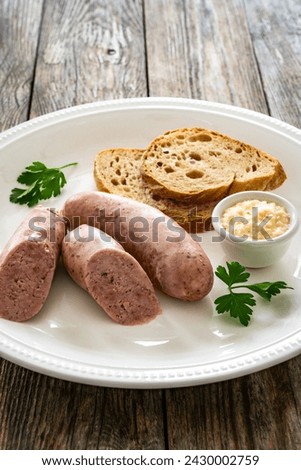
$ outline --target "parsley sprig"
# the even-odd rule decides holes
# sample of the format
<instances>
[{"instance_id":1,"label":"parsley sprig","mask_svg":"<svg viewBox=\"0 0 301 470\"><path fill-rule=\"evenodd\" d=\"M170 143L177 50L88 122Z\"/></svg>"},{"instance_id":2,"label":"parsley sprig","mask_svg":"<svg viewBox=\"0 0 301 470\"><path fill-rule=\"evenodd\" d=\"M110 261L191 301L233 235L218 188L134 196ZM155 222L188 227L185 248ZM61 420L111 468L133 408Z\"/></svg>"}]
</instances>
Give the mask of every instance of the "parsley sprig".
<instances>
[{"instance_id":1,"label":"parsley sprig","mask_svg":"<svg viewBox=\"0 0 301 470\"><path fill-rule=\"evenodd\" d=\"M48 199L57 196L61 193L61 190L67 182L64 174L61 170L71 166L77 165L77 163L71 163L60 167L52 168L48 168L43 162L35 161L25 168L25 170L18 177L17 182L28 187L24 189L18 188L12 189L10 196L10 201L17 204L26 204L30 207L36 205L39 201Z\"/></svg>"},{"instance_id":2,"label":"parsley sprig","mask_svg":"<svg viewBox=\"0 0 301 470\"><path fill-rule=\"evenodd\" d=\"M218 266L215 272L216 276L224 282L228 287L229 294L218 297L215 301L216 309L219 314L229 312L231 317L238 318L243 326L248 326L251 316L253 312L252 307L256 306L256 301L252 293L240 293L234 292L234 289L245 288L254 292L264 299L270 301L272 297L280 293L282 289L294 289L288 286L285 281L264 282L253 284L245 284L248 280L250 276L250 273L246 271L246 268L235 261L226 263L228 270L222 266Z\"/></svg>"}]
</instances>

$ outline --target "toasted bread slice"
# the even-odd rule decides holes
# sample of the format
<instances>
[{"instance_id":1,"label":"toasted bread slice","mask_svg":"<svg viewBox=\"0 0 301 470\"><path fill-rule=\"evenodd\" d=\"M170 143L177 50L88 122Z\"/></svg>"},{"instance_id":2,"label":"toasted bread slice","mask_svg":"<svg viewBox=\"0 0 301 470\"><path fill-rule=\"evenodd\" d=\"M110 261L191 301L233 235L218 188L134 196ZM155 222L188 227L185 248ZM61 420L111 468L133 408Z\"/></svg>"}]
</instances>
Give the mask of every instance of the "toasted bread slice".
<instances>
[{"instance_id":1,"label":"toasted bread slice","mask_svg":"<svg viewBox=\"0 0 301 470\"><path fill-rule=\"evenodd\" d=\"M126 197L130 197L140 201L147 197L142 178L140 176L141 159L145 149L119 148L112 149L107 149L98 153L94 161L94 177L96 184L98 190L114 194L118 194Z\"/></svg>"},{"instance_id":2,"label":"toasted bread slice","mask_svg":"<svg viewBox=\"0 0 301 470\"><path fill-rule=\"evenodd\" d=\"M94 163L94 176L96 184L98 190L131 198L150 205L157 208L176 221L188 231L193 233L202 232L211 228L211 212L218 201L211 201L208 203L198 205L194 203L184 203L180 201L175 202L170 199L164 199L152 196L151 192L144 182L141 176L141 166L144 149L119 148L103 150L96 157Z\"/></svg>"},{"instance_id":3,"label":"toasted bread slice","mask_svg":"<svg viewBox=\"0 0 301 470\"><path fill-rule=\"evenodd\" d=\"M142 170L143 177L146 183L151 189L152 193L163 198L171 198L176 200L202 203L220 199L229 194L245 190L273 190L282 184L287 177L279 161L268 154L249 145L217 132L201 128L183 128L167 132L152 141L143 155Z\"/></svg>"}]
</instances>

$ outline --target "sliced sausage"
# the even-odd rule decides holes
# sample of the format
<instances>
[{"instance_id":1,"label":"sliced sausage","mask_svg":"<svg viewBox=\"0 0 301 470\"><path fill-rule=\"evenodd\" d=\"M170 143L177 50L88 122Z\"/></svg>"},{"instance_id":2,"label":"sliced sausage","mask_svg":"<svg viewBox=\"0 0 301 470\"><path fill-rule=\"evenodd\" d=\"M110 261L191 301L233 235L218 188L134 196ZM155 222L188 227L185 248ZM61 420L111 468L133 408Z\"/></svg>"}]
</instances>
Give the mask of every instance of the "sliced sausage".
<instances>
[{"instance_id":1,"label":"sliced sausage","mask_svg":"<svg viewBox=\"0 0 301 470\"><path fill-rule=\"evenodd\" d=\"M189 301L199 300L210 292L213 282L213 271L210 261L199 243L192 238L189 234L174 221L158 210L145 204L123 197L101 192L83 192L70 197L65 203L63 213L73 228L81 224L92 225L106 232L120 242L125 249L136 258L148 275L153 283L165 293L176 298Z\"/></svg>"},{"instance_id":2,"label":"sliced sausage","mask_svg":"<svg viewBox=\"0 0 301 470\"><path fill-rule=\"evenodd\" d=\"M98 229L87 225L82 225L67 234L62 244L62 253L64 265L74 281L89 293L98 304L115 322L125 325L135 325L147 323L156 317L161 311L152 283L145 272L134 257L125 251L119 243Z\"/></svg>"},{"instance_id":3,"label":"sliced sausage","mask_svg":"<svg viewBox=\"0 0 301 470\"><path fill-rule=\"evenodd\" d=\"M48 208L38 207L31 211L17 229L4 248L0 256L0 317L10 320L23 321L30 319L40 311L49 293L60 251L60 246L65 233L66 225L64 219Z\"/></svg>"}]
</instances>

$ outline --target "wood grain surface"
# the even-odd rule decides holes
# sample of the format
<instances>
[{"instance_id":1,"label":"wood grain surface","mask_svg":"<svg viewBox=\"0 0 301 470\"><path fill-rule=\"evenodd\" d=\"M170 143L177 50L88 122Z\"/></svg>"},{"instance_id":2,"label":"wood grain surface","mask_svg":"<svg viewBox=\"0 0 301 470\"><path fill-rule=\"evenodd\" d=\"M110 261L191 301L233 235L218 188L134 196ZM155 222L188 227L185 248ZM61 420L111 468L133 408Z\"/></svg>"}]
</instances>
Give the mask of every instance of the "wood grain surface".
<instances>
[{"instance_id":1,"label":"wood grain surface","mask_svg":"<svg viewBox=\"0 0 301 470\"><path fill-rule=\"evenodd\" d=\"M141 0L106 1L92 0L87 1L73 0L74 1L45 2L37 59L35 79L30 117L46 113L54 110L101 99L106 99L142 96L147 95L143 26L143 13Z\"/></svg>"},{"instance_id":2,"label":"wood grain surface","mask_svg":"<svg viewBox=\"0 0 301 470\"><path fill-rule=\"evenodd\" d=\"M1 0L0 5L0 98L1 126L3 130L25 120L54 110L100 99L145 96L179 96L210 100L241 106L269 114L297 126L301 125L301 56L300 33L301 4L298 0L278 1L242 0L62 0L54 2L39 0ZM0 359L0 449L301 449L301 358L297 357L275 367L244 377L210 385L164 390L127 390L88 386L47 377L24 369L5 360Z\"/></svg>"},{"instance_id":3,"label":"wood grain surface","mask_svg":"<svg viewBox=\"0 0 301 470\"><path fill-rule=\"evenodd\" d=\"M0 4L0 90L1 94L0 105L0 130L6 129L28 119L28 114L30 105L36 65L37 47L38 46L43 0L21 0L17 1L3 0Z\"/></svg>"}]
</instances>

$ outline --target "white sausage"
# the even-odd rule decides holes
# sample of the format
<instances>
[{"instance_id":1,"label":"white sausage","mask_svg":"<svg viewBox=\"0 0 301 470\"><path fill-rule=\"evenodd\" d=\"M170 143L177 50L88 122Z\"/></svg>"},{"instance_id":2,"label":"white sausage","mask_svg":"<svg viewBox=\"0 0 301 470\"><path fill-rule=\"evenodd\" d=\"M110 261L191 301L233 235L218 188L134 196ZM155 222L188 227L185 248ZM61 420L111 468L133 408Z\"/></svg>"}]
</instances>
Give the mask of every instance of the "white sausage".
<instances>
[{"instance_id":1,"label":"white sausage","mask_svg":"<svg viewBox=\"0 0 301 470\"><path fill-rule=\"evenodd\" d=\"M81 225L66 236L62 244L62 253L64 265L74 281L89 293L98 304L115 322L125 325L135 325L147 323L155 318L161 311L153 286L146 273L135 259L122 248L120 244L103 232L91 226Z\"/></svg>"},{"instance_id":2,"label":"white sausage","mask_svg":"<svg viewBox=\"0 0 301 470\"><path fill-rule=\"evenodd\" d=\"M5 247L0 256L0 317L10 320L19 321L28 320L39 312L44 304L49 292L59 256L61 242L65 234L66 222L51 210L43 207L37 207L31 211L17 229Z\"/></svg>"},{"instance_id":3,"label":"white sausage","mask_svg":"<svg viewBox=\"0 0 301 470\"><path fill-rule=\"evenodd\" d=\"M190 235L173 220L158 210L145 204L123 197L101 192L85 192L73 195L65 202L63 213L73 228L81 224L86 224L94 226L104 231L121 243L125 250L134 256L141 265L155 285L168 295L184 300L192 301L201 299L210 292L213 282L213 271L210 261L199 243L193 239Z\"/></svg>"}]
</instances>

